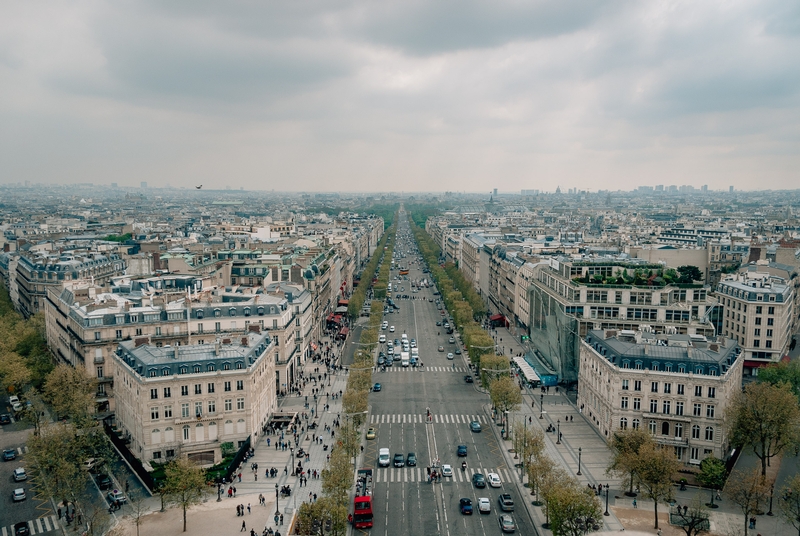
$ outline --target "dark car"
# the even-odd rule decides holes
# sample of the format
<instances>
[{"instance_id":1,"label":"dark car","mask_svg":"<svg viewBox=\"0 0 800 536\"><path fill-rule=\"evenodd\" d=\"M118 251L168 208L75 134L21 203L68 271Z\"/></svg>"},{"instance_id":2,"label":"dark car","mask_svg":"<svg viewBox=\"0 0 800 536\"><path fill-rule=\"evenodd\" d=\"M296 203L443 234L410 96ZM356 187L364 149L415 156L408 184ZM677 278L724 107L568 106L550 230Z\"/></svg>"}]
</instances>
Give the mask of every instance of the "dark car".
<instances>
[{"instance_id":1,"label":"dark car","mask_svg":"<svg viewBox=\"0 0 800 536\"><path fill-rule=\"evenodd\" d=\"M473 511L471 499L467 498L461 498L459 503L460 505L460 510L462 514L467 515L472 515Z\"/></svg>"},{"instance_id":2,"label":"dark car","mask_svg":"<svg viewBox=\"0 0 800 536\"><path fill-rule=\"evenodd\" d=\"M107 490L113 488L113 483L109 476L105 474L99 474L96 478L97 484L100 490Z\"/></svg>"},{"instance_id":3,"label":"dark car","mask_svg":"<svg viewBox=\"0 0 800 536\"><path fill-rule=\"evenodd\" d=\"M465 445L459 445L457 448L457 456L460 457L466 457L467 455L467 446Z\"/></svg>"},{"instance_id":4,"label":"dark car","mask_svg":"<svg viewBox=\"0 0 800 536\"><path fill-rule=\"evenodd\" d=\"M403 454L397 453L394 456L393 463L394 467L404 467L405 465L405 459Z\"/></svg>"},{"instance_id":5,"label":"dark car","mask_svg":"<svg viewBox=\"0 0 800 536\"><path fill-rule=\"evenodd\" d=\"M381 356L380 355L377 362L378 366L380 366L384 365L386 361L385 357Z\"/></svg>"},{"instance_id":6,"label":"dark car","mask_svg":"<svg viewBox=\"0 0 800 536\"><path fill-rule=\"evenodd\" d=\"M461 355L462 353L461 349L458 347L457 347L454 352L457 355Z\"/></svg>"},{"instance_id":7,"label":"dark car","mask_svg":"<svg viewBox=\"0 0 800 536\"><path fill-rule=\"evenodd\" d=\"M485 488L486 486L486 481L484 475L481 473L475 473L472 477L472 481L473 485L477 488Z\"/></svg>"},{"instance_id":8,"label":"dark car","mask_svg":"<svg viewBox=\"0 0 800 536\"><path fill-rule=\"evenodd\" d=\"M412 467L417 465L417 461L415 453L411 452L407 455L406 459L406 463L408 466L412 466Z\"/></svg>"},{"instance_id":9,"label":"dark car","mask_svg":"<svg viewBox=\"0 0 800 536\"><path fill-rule=\"evenodd\" d=\"M464 379L466 383L474 383L474 380L472 375L465 375Z\"/></svg>"},{"instance_id":10,"label":"dark car","mask_svg":"<svg viewBox=\"0 0 800 536\"><path fill-rule=\"evenodd\" d=\"M14 536L30 536L30 530L28 522L19 522L14 525Z\"/></svg>"},{"instance_id":11,"label":"dark car","mask_svg":"<svg viewBox=\"0 0 800 536\"><path fill-rule=\"evenodd\" d=\"M472 432L477 432L475 433L481 432L482 429L480 424L479 421L471 421L469 425Z\"/></svg>"},{"instance_id":12,"label":"dark car","mask_svg":"<svg viewBox=\"0 0 800 536\"><path fill-rule=\"evenodd\" d=\"M442 324L442 322L441 321L437 321L436 324L436 326L441 326Z\"/></svg>"},{"instance_id":13,"label":"dark car","mask_svg":"<svg viewBox=\"0 0 800 536\"><path fill-rule=\"evenodd\" d=\"M502 511L514 511L514 502L509 493L503 493L498 498L498 502L499 506Z\"/></svg>"},{"instance_id":14,"label":"dark car","mask_svg":"<svg viewBox=\"0 0 800 536\"><path fill-rule=\"evenodd\" d=\"M11 424L11 420L10 415L6 414L0 414L0 425L2 425Z\"/></svg>"},{"instance_id":15,"label":"dark car","mask_svg":"<svg viewBox=\"0 0 800 536\"><path fill-rule=\"evenodd\" d=\"M16 450L12 449L6 449L4 450L3 451L3 460L6 461L10 461L15 459L16 457Z\"/></svg>"},{"instance_id":16,"label":"dark car","mask_svg":"<svg viewBox=\"0 0 800 536\"><path fill-rule=\"evenodd\" d=\"M379 383L375 383L373 387L373 392L378 392L382 390L382 385Z\"/></svg>"}]
</instances>

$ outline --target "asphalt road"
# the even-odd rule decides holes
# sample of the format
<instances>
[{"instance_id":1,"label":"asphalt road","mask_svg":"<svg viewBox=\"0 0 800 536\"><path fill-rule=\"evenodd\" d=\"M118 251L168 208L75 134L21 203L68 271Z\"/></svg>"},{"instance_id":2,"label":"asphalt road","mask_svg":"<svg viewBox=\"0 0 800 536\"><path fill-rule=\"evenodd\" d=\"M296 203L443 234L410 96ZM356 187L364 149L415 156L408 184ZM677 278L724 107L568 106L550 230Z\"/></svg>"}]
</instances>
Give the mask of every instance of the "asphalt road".
<instances>
[{"instance_id":1,"label":"asphalt road","mask_svg":"<svg viewBox=\"0 0 800 536\"><path fill-rule=\"evenodd\" d=\"M509 479L514 477L513 469L506 464L501 452L496 427L488 419L484 409L489 400L463 379L469 372L465 357L456 355L454 360L447 360L446 355L455 349L444 329L434 324L443 318L433 301L434 287L412 293L411 281L431 277L422 273L418 255L407 253L417 248L402 215L395 251L406 251L406 257L398 259L397 265L410 268L408 280L395 281L397 270L392 272L393 298L401 311L384 316L396 332L382 331L389 339L401 338L402 332L417 340L422 368L401 368L398 360L385 372L375 372L373 379L382 384L382 391L370 395L371 416L367 427L375 427L377 439L367 441L364 455L365 465L374 467L374 526L370 533L384 536L437 533L448 536L501 534L498 522L497 498L502 493L510 493L518 505L513 515L519 534L534 534L535 530ZM390 448L390 455L416 453L418 467L378 468L378 448ZM434 484L428 483L426 469L436 458L453 467L453 476ZM477 489L472 485L471 476L475 472L499 474L502 483L501 487ZM472 516L461 515L458 502L462 497L472 499L474 512ZM489 497L492 513L481 516L476 509L478 497ZM478 420L482 426L482 433L470 432L469 421ZM467 458L457 458L457 445L467 445ZM418 299L396 299L398 293L412 296ZM462 473L461 462L466 459L468 468ZM431 414L431 423L426 423L428 408ZM441 344L445 352L436 351ZM397 290L398 283L405 290Z\"/></svg>"}]
</instances>

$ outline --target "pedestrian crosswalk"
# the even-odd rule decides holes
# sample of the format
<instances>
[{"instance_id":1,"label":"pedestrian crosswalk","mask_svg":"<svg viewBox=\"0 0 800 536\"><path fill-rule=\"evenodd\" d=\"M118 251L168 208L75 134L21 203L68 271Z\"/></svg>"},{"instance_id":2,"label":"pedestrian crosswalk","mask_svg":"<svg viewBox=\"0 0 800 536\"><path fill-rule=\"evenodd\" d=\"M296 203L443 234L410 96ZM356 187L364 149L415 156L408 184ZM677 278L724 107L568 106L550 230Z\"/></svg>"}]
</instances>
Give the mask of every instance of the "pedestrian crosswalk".
<instances>
[{"instance_id":1,"label":"pedestrian crosswalk","mask_svg":"<svg viewBox=\"0 0 800 536\"><path fill-rule=\"evenodd\" d=\"M16 447L17 455L20 456L21 456L27 453L28 451L28 447L26 446Z\"/></svg>"},{"instance_id":2,"label":"pedestrian crosswalk","mask_svg":"<svg viewBox=\"0 0 800 536\"><path fill-rule=\"evenodd\" d=\"M33 535L56 530L60 527L59 521L55 515L46 516L27 521L30 532ZM8 526L3 526L0 530L0 536L14 536L14 528L13 524Z\"/></svg>"},{"instance_id":3,"label":"pedestrian crosswalk","mask_svg":"<svg viewBox=\"0 0 800 536\"><path fill-rule=\"evenodd\" d=\"M424 414L372 414L370 417L370 424L423 424L429 422L436 424L468 424L475 421L485 425L489 422L487 418L481 415L436 414L432 414L429 420Z\"/></svg>"},{"instance_id":4,"label":"pedestrian crosswalk","mask_svg":"<svg viewBox=\"0 0 800 536\"><path fill-rule=\"evenodd\" d=\"M427 482L427 474L426 467L418 467L388 468L379 468L373 470L373 478L375 483L395 483L418 482ZM463 471L460 468L460 464L453 464L453 477L443 477L441 481L444 482L450 481L457 482L471 482L472 475L476 473L482 473L485 477L490 473L495 473L499 475L502 484L510 484L515 476L506 468L468 468Z\"/></svg>"},{"instance_id":5,"label":"pedestrian crosswalk","mask_svg":"<svg viewBox=\"0 0 800 536\"><path fill-rule=\"evenodd\" d=\"M399 373L422 372L445 372L466 373L471 372L468 367L458 366L454 368L451 366L435 366L413 367L408 367L395 366L385 369L385 373Z\"/></svg>"}]
</instances>

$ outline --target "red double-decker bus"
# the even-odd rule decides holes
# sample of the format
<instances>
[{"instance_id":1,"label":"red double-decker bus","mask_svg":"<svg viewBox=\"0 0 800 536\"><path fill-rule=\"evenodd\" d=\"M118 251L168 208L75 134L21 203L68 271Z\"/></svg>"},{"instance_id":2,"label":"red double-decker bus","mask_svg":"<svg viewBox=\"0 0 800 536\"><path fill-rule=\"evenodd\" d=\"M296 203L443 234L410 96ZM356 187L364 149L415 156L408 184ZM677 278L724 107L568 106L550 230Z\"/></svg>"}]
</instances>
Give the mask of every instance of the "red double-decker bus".
<instances>
[{"instance_id":1,"label":"red double-decker bus","mask_svg":"<svg viewBox=\"0 0 800 536\"><path fill-rule=\"evenodd\" d=\"M353 522L354 528L371 528L373 524L372 491L372 468L363 468L358 470L357 475L357 493L354 499Z\"/></svg>"}]
</instances>

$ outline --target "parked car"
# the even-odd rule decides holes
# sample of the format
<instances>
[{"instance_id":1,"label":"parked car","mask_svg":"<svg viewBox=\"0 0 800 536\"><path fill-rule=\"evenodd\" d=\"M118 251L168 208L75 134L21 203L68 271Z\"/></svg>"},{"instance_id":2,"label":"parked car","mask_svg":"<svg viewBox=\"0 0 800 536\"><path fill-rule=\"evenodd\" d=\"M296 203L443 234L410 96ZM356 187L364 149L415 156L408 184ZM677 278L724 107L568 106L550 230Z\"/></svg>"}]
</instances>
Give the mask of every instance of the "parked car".
<instances>
[{"instance_id":1,"label":"parked car","mask_svg":"<svg viewBox=\"0 0 800 536\"><path fill-rule=\"evenodd\" d=\"M3 451L3 460L6 461L10 461L15 459L16 457L16 450L14 449L6 449L4 450Z\"/></svg>"},{"instance_id":2,"label":"parked car","mask_svg":"<svg viewBox=\"0 0 800 536\"><path fill-rule=\"evenodd\" d=\"M24 488L18 488L12 491L12 500L15 502L21 501L26 499L26 494Z\"/></svg>"},{"instance_id":3,"label":"parked car","mask_svg":"<svg viewBox=\"0 0 800 536\"><path fill-rule=\"evenodd\" d=\"M119 489L114 489L107 494L108 501L111 503L117 501L120 503L126 503L127 499L123 493Z\"/></svg>"},{"instance_id":4,"label":"parked car","mask_svg":"<svg viewBox=\"0 0 800 536\"><path fill-rule=\"evenodd\" d=\"M462 352L460 348L458 347L457 347L454 352L457 355L462 355Z\"/></svg>"},{"instance_id":5,"label":"parked car","mask_svg":"<svg viewBox=\"0 0 800 536\"><path fill-rule=\"evenodd\" d=\"M11 423L11 418L9 414L0 414L0 425L12 424Z\"/></svg>"},{"instance_id":6,"label":"parked car","mask_svg":"<svg viewBox=\"0 0 800 536\"><path fill-rule=\"evenodd\" d=\"M23 481L28 479L27 474L25 469L20 467L21 468L16 468L13 472L13 477L15 482L18 482Z\"/></svg>"},{"instance_id":7,"label":"parked car","mask_svg":"<svg viewBox=\"0 0 800 536\"><path fill-rule=\"evenodd\" d=\"M113 488L113 483L111 479L108 475L104 474L99 474L96 478L97 484L100 490L107 490Z\"/></svg>"},{"instance_id":8,"label":"parked car","mask_svg":"<svg viewBox=\"0 0 800 536\"><path fill-rule=\"evenodd\" d=\"M375 439L376 437L376 432L374 427L370 427L367 431L366 435L366 439L371 440Z\"/></svg>"}]
</instances>

